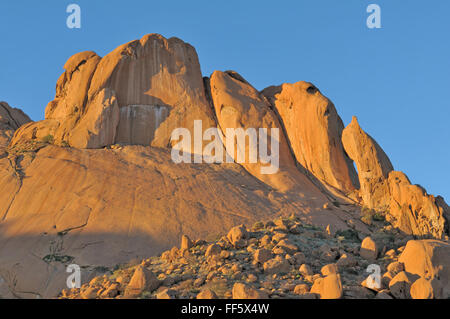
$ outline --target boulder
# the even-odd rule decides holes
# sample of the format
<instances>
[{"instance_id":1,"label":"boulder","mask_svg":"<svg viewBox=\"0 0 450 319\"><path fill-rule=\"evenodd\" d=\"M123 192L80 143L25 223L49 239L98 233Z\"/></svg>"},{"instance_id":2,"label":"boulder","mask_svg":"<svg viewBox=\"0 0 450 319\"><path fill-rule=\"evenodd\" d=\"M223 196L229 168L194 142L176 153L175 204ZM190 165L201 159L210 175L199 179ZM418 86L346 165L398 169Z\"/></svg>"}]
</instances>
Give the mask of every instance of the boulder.
<instances>
[{"instance_id":1,"label":"boulder","mask_svg":"<svg viewBox=\"0 0 450 319\"><path fill-rule=\"evenodd\" d=\"M248 239L249 235L246 229L245 225L241 225L232 228L227 235L227 238L231 244L235 247L239 248L245 246L246 240Z\"/></svg>"},{"instance_id":2,"label":"boulder","mask_svg":"<svg viewBox=\"0 0 450 319\"><path fill-rule=\"evenodd\" d=\"M434 281L433 286L437 289L442 289L442 298L450 298L450 244L435 240L410 240L407 244L404 250L398 260L403 263L406 271L413 274L430 281ZM441 294L436 290L434 294L436 298Z\"/></svg>"},{"instance_id":3,"label":"boulder","mask_svg":"<svg viewBox=\"0 0 450 319\"><path fill-rule=\"evenodd\" d=\"M403 271L394 276L394 278L390 281L389 285L389 289L391 293L395 298L400 299L410 299L411 297L410 292L412 283L418 278L418 277L404 271Z\"/></svg>"},{"instance_id":4,"label":"boulder","mask_svg":"<svg viewBox=\"0 0 450 319\"><path fill-rule=\"evenodd\" d=\"M153 273L148 269L141 266L138 266L135 271L132 277L125 290L124 296L127 298L135 298L141 295L145 291L151 292L155 290L159 287L161 283Z\"/></svg>"},{"instance_id":5,"label":"boulder","mask_svg":"<svg viewBox=\"0 0 450 319\"><path fill-rule=\"evenodd\" d=\"M323 276L327 276L333 274L338 274L338 268L337 264L329 264L322 267L321 272Z\"/></svg>"},{"instance_id":6,"label":"boulder","mask_svg":"<svg viewBox=\"0 0 450 319\"><path fill-rule=\"evenodd\" d=\"M203 299L201 300L210 299L218 299L218 297L215 292L209 289L204 289L197 295L196 299Z\"/></svg>"},{"instance_id":7,"label":"boulder","mask_svg":"<svg viewBox=\"0 0 450 319\"><path fill-rule=\"evenodd\" d=\"M272 259L273 256L270 250L266 249L262 248L264 249L259 249L254 252L254 260L256 263L263 264L267 261L271 259Z\"/></svg>"},{"instance_id":8,"label":"boulder","mask_svg":"<svg viewBox=\"0 0 450 319\"><path fill-rule=\"evenodd\" d=\"M362 242L360 250L360 256L365 259L371 261L373 261L377 259L378 255L378 248L376 242L370 237L366 237Z\"/></svg>"},{"instance_id":9,"label":"boulder","mask_svg":"<svg viewBox=\"0 0 450 319\"><path fill-rule=\"evenodd\" d=\"M412 285L410 289L410 294L413 300L414 299L433 299L434 297L434 290L431 281L424 278L419 278L419 279L415 281Z\"/></svg>"},{"instance_id":10,"label":"boulder","mask_svg":"<svg viewBox=\"0 0 450 319\"><path fill-rule=\"evenodd\" d=\"M323 278L319 278L315 280L310 292L316 294L320 295L320 299L338 299L342 298L343 294L343 290L340 275L338 274L331 274Z\"/></svg>"},{"instance_id":11,"label":"boulder","mask_svg":"<svg viewBox=\"0 0 450 319\"><path fill-rule=\"evenodd\" d=\"M220 255L221 251L221 247L219 245L215 244L211 244L211 245L207 247L205 254L205 257L212 257Z\"/></svg>"},{"instance_id":12,"label":"boulder","mask_svg":"<svg viewBox=\"0 0 450 319\"><path fill-rule=\"evenodd\" d=\"M281 258L274 258L265 262L263 266L265 274L274 274L287 273L291 270L291 266L289 262L285 259Z\"/></svg>"},{"instance_id":13,"label":"boulder","mask_svg":"<svg viewBox=\"0 0 450 319\"><path fill-rule=\"evenodd\" d=\"M193 247L193 243L191 239L186 235L183 235L181 240L181 244L180 249L181 251L186 250L188 250Z\"/></svg>"}]
</instances>

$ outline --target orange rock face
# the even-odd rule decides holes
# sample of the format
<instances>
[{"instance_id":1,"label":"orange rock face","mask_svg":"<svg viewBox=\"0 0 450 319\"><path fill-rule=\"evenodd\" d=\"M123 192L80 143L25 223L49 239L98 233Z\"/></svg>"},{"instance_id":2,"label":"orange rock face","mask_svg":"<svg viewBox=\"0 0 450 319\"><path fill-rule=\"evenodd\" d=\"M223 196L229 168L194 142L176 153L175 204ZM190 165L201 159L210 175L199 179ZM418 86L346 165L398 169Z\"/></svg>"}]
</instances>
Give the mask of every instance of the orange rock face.
<instances>
[{"instance_id":1,"label":"orange rock face","mask_svg":"<svg viewBox=\"0 0 450 319\"><path fill-rule=\"evenodd\" d=\"M364 205L370 208L385 210L389 207L389 187L387 181L388 175L393 169L391 162L387 156L375 140L362 130L355 116L352 121L344 130L342 136L342 140L345 150L351 159L355 161L358 171L360 186L360 194L363 200Z\"/></svg>"},{"instance_id":2,"label":"orange rock face","mask_svg":"<svg viewBox=\"0 0 450 319\"><path fill-rule=\"evenodd\" d=\"M193 133L194 120L201 120L205 129L215 126L212 110L206 98L200 67L195 49L187 43L175 38L168 40L159 35L153 34L121 46L103 58L98 57L94 52L82 52L71 57L65 65L65 71L58 81L55 100L49 103L46 110L46 120L32 125L19 131L11 144L14 145L28 139L34 139L52 135L56 144L64 143L77 148L99 148L116 143L139 145L149 145L165 147L170 144L171 134L174 129L180 127L188 129Z\"/></svg>"},{"instance_id":3,"label":"orange rock face","mask_svg":"<svg viewBox=\"0 0 450 319\"><path fill-rule=\"evenodd\" d=\"M407 244L399 259L405 266L405 270L409 273L417 275L426 280L429 281L433 289L434 298L450 298L450 245L444 242L435 240L410 240Z\"/></svg>"},{"instance_id":4,"label":"orange rock face","mask_svg":"<svg viewBox=\"0 0 450 319\"><path fill-rule=\"evenodd\" d=\"M217 71L212 74L210 81L211 95L219 126L224 137L227 138L227 129L241 129L245 131L252 129L266 128L268 135L267 141L271 139L270 133L272 128L278 129L279 135L277 139L279 158L278 164L279 168L270 174L264 174L263 171L267 166L258 159L255 163L251 163L250 158L250 151L257 155L261 140L252 144L249 142L245 143L245 149L241 151L245 156L245 161L241 164L249 173L278 190L285 191L293 190L300 187L304 192L319 192L316 186L304 175L297 170L296 166L281 125L275 113L271 110L270 105L266 98L262 95L236 72L221 72ZM238 154L237 138L230 149L227 145L227 151L234 160L237 160ZM269 153L276 152L270 144Z\"/></svg>"},{"instance_id":5,"label":"orange rock face","mask_svg":"<svg viewBox=\"0 0 450 319\"><path fill-rule=\"evenodd\" d=\"M281 118L290 145L297 161L312 173L320 180L342 191L346 194L354 192L359 186L358 178L351 161L345 153L341 141L342 132L344 128L343 123L331 101L320 93L315 86L307 82L298 82L294 84L286 84L276 87L269 87L262 92L270 101Z\"/></svg>"}]
</instances>

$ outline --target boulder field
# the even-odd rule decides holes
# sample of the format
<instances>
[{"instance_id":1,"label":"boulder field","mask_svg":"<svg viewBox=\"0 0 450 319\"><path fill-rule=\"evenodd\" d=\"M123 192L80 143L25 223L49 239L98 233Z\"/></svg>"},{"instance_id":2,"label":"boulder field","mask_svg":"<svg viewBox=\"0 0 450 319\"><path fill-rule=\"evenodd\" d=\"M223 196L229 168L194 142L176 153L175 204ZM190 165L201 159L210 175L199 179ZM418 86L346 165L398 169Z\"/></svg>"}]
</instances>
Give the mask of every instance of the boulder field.
<instances>
[{"instance_id":1,"label":"boulder field","mask_svg":"<svg viewBox=\"0 0 450 319\"><path fill-rule=\"evenodd\" d=\"M298 236L304 224L318 229L335 244L344 238L366 245L362 250L364 258L375 260L382 254L402 248L396 240L433 239L419 247L406 245L405 256L412 250L434 262L433 251L448 251L437 246L447 245L450 210L443 198L430 195L422 187L412 184L404 173L395 171L388 157L377 142L359 126L356 116L346 128L333 103L311 83L303 82L273 86L259 91L235 71L216 71L209 77L203 78L196 50L178 38L167 39L155 33L120 46L103 58L91 51L78 53L69 58L57 83L55 99L46 106L44 121L33 122L21 111L0 102L0 296L21 298L56 297L66 284L66 265L77 264L82 267L84 281L118 265L154 256L176 245L184 234L184 246L190 246L190 240L208 239L214 247L197 248L197 254L213 254L227 245L210 239L238 225L289 217L296 221ZM243 235L245 227L227 239L234 248L250 249L247 236L257 236L256 253L262 272L274 276L295 266L303 272L325 265L314 263L314 250L302 250L280 231L271 240L273 248L263 234ZM214 127L221 135L220 143L233 163L174 163L170 155L177 143L172 134L175 129L184 128L195 136L195 121L202 121L201 134ZM278 129L279 169L272 174L261 173L268 163L262 160L240 163L235 140L232 153L223 140L229 129L252 129ZM410 266L414 258L404 257L405 274L388 273L389 283L377 296L445 296L448 292L447 275L438 277L431 266ZM299 282L285 296L304 294L308 297L338 298L350 294L360 294L362 287L347 289L345 276L331 266L314 280ZM126 286L110 280L104 296L110 296L124 288L123 295L134 296L149 292L136 286L150 278L152 291L157 279L147 264L138 269L127 293ZM248 283L234 281L227 295L262 297L284 295L253 285L256 274L249 274ZM351 255L360 253L353 248L349 251L332 248L320 255L320 260L353 264ZM200 146L191 140L194 159L209 142L203 138ZM246 158L264 142L259 141L241 150ZM299 265L291 258L302 251L309 264ZM374 252L375 241L365 240L369 237L383 236L383 246ZM439 252L438 265L448 272L448 259ZM208 288L201 296L224 296L222 291ZM168 285L166 290L157 292L162 296L180 295ZM83 294L93 297L97 285L91 289ZM267 152L277 152L271 142ZM390 290L391 281L401 283ZM64 292L68 296L77 296L76 292ZM405 293L405 282L411 286Z\"/></svg>"}]
</instances>

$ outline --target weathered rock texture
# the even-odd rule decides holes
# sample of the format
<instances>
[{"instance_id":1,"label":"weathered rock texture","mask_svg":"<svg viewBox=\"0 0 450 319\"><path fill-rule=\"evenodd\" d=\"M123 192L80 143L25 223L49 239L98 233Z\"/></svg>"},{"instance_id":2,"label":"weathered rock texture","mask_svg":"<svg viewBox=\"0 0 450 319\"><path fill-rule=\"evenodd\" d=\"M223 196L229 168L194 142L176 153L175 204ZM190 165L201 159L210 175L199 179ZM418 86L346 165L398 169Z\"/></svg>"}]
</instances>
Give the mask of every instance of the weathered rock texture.
<instances>
[{"instance_id":1,"label":"weathered rock texture","mask_svg":"<svg viewBox=\"0 0 450 319\"><path fill-rule=\"evenodd\" d=\"M355 116L352 121L344 130L342 136L342 141L346 152L355 162L358 170L360 185L360 192L364 205L369 208L386 209L389 205L389 197L385 195L389 194L389 187L387 181L389 172L393 171L393 167L388 157L374 139L364 132L359 125Z\"/></svg>"},{"instance_id":2,"label":"weathered rock texture","mask_svg":"<svg viewBox=\"0 0 450 319\"><path fill-rule=\"evenodd\" d=\"M346 154L342 145L341 138L344 125L332 102L327 98L313 85L307 82L300 82L293 84L286 84L276 87L269 87L262 92L270 101L281 118L288 140L297 161L312 173L320 180L348 194L354 192L359 186L358 177L351 161Z\"/></svg>"}]
</instances>

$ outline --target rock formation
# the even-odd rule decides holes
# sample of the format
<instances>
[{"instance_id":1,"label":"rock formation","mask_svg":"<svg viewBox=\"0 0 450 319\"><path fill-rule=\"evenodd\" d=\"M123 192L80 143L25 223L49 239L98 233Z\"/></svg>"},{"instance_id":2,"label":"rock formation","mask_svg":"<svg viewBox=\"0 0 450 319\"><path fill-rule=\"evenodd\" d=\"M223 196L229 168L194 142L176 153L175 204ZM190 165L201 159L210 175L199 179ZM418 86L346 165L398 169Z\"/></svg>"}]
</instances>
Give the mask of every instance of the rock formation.
<instances>
[{"instance_id":1,"label":"rock formation","mask_svg":"<svg viewBox=\"0 0 450 319\"><path fill-rule=\"evenodd\" d=\"M172 249L161 256L172 263L181 258L186 263L204 238L233 229L224 240L212 242L201 250L207 264L221 259L232 260L230 249L256 253L251 259L264 277L290 272L295 267L306 282L284 282L295 294L304 298L314 297L333 298L375 295L359 285L347 291L347 279L339 268L356 267L360 258L377 259L379 255L395 256L405 235L446 239L450 210L443 198L430 196L420 186L412 185L403 173L394 171L389 159L376 142L360 128L355 118L345 130L333 104L312 85L306 82L270 87L260 92L235 71L215 72L203 80L195 49L184 41L152 34L121 46L103 58L90 51L79 53L69 59L57 83L55 99L48 104L43 121L33 122L22 112L0 103L0 297L52 297L66 285L66 265L73 263L83 266L85 277L92 277L102 268L157 254L177 244L184 234L182 250ZM176 164L171 157L171 148L175 149L178 141L171 139L174 128L185 128L194 135L212 128L217 131L228 162L223 164L187 163ZM413 282L409 274L401 274L393 283L400 282L392 291L387 284L377 297L389 298L404 292L405 285L414 286L413 296L430 296L429 282ZM110 282L101 289L95 283L77 294L83 298L118 296L124 285L119 282ZM228 129L239 129L243 132L267 132L267 139L245 144L245 149L240 149L237 137L227 144ZM238 284L234 289L237 296L264 297L271 295L271 289ZM142 265L131 288L142 294L155 279ZM381 213L396 229L377 220L370 224L361 221L361 205ZM253 223L263 219L266 230L249 232L243 224ZM156 293L157 298L171 298L176 292L168 289L172 277L164 290ZM390 283L401 271L388 271L383 278ZM254 273L248 274L247 283L255 283L258 279ZM266 160L276 153L279 149L277 164ZM201 132L194 130L194 121L202 121ZM204 297L219 295L205 287ZM230 271L238 272L243 269L238 264L230 266ZM199 155L196 143L191 141L193 153ZM272 223L266 221L278 216L285 217ZM369 236L370 240L361 247L360 241ZM258 156L254 162L248 161L255 152ZM345 252L339 247L346 240ZM354 169L352 159L356 164L359 174ZM321 275L316 272L326 266Z\"/></svg>"},{"instance_id":2,"label":"rock formation","mask_svg":"<svg viewBox=\"0 0 450 319\"><path fill-rule=\"evenodd\" d=\"M118 143L137 145L150 145L164 147L170 145L171 132L178 127L188 128L192 133L194 120L202 120L205 128L213 127L215 123L210 106L206 99L200 67L195 49L177 38L166 39L159 35L151 34L121 46L102 59L93 52L82 52L71 57L64 67L65 71L58 81L55 100L48 104L45 114L45 121L20 129L12 142L13 146L26 139L38 139L50 135L54 137L55 143L80 148L99 148Z\"/></svg>"},{"instance_id":3,"label":"rock formation","mask_svg":"<svg viewBox=\"0 0 450 319\"><path fill-rule=\"evenodd\" d=\"M312 173L320 180L348 194L354 193L359 186L358 178L351 161L346 154L342 145L341 138L344 127L343 123L331 101L320 93L318 89L310 83L304 82L299 82L294 84L284 84L280 86L267 88L261 92L269 99L279 115L282 122L291 147L297 161Z\"/></svg>"},{"instance_id":4,"label":"rock formation","mask_svg":"<svg viewBox=\"0 0 450 319\"><path fill-rule=\"evenodd\" d=\"M386 209L389 205L389 197L385 195L389 193L389 188L387 180L389 173L393 171L393 167L389 159L376 141L362 130L355 116L352 121L344 130L342 136L342 140L345 150L351 159L355 161L357 167L360 184L360 192L364 205L370 208L374 208L382 210Z\"/></svg>"},{"instance_id":5,"label":"rock formation","mask_svg":"<svg viewBox=\"0 0 450 319\"><path fill-rule=\"evenodd\" d=\"M241 129L245 131L249 129L258 129L262 128L267 129L267 141L262 141L260 136L259 140L253 144L249 143L245 143L245 148L242 152L246 159L243 165L248 172L278 190L283 191L292 190L300 185L303 191L307 190L309 193L317 189L306 176L302 174L297 170L283 131L279 121L276 115L272 110L267 100L252 86L241 76L235 72L231 71L225 72L215 71L212 75L210 80L211 94L219 127L224 137L227 138L227 129ZM273 128L278 129L279 135L275 139L278 145L279 155L279 170L264 174L263 171L267 165L258 160L254 163L250 163L250 153L258 154L261 144L270 144L270 149L269 154L274 152L274 148L270 141L272 139L271 130ZM239 144L236 139L231 148L226 144L227 153L233 152L230 156L237 161Z\"/></svg>"},{"instance_id":6,"label":"rock formation","mask_svg":"<svg viewBox=\"0 0 450 319\"><path fill-rule=\"evenodd\" d=\"M446 225L450 210L443 200L437 200L434 196L428 195L424 189L417 185L412 185L404 173L395 171L388 157L374 139L361 129L356 118L354 116L352 122L344 129L342 139L345 150L356 163L358 170L361 188L360 195L365 206L378 211L387 212L387 218L395 226L407 234L422 236L429 236L441 239L446 233Z\"/></svg>"}]
</instances>

